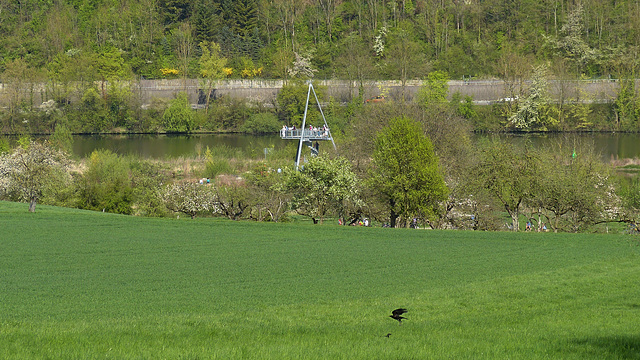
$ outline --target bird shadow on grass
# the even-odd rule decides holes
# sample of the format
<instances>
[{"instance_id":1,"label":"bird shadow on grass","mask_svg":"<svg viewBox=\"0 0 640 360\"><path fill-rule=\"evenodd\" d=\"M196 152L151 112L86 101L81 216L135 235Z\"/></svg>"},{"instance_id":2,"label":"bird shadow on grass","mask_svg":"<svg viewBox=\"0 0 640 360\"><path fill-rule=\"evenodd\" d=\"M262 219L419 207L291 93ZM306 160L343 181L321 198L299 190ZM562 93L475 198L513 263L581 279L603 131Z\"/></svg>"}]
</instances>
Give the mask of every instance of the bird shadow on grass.
<instances>
[{"instance_id":1,"label":"bird shadow on grass","mask_svg":"<svg viewBox=\"0 0 640 360\"><path fill-rule=\"evenodd\" d=\"M580 348L584 348L584 351L590 355L594 355L598 358L603 359L636 359L640 360L640 334L638 335L627 335L596 337L591 337L574 340L574 344Z\"/></svg>"}]
</instances>

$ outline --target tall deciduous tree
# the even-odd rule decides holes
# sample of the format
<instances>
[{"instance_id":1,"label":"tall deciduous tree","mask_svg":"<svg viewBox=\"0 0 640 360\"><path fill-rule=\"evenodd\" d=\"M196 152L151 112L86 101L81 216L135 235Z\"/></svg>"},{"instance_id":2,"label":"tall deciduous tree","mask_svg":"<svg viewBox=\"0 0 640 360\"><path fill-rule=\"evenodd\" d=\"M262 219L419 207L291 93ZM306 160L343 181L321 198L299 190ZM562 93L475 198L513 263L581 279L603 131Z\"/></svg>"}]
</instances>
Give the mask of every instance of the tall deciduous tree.
<instances>
[{"instance_id":1,"label":"tall deciduous tree","mask_svg":"<svg viewBox=\"0 0 640 360\"><path fill-rule=\"evenodd\" d=\"M538 173L536 154L528 148L521 148L505 142L493 141L484 146L480 152L475 174L480 186L485 189L500 202L512 220L512 231L519 231L519 217L525 202L531 199Z\"/></svg>"},{"instance_id":2,"label":"tall deciduous tree","mask_svg":"<svg viewBox=\"0 0 640 360\"><path fill-rule=\"evenodd\" d=\"M448 77L447 73L440 71L435 71L428 74L418 94L418 101L424 105L429 106L446 103L449 90L448 83Z\"/></svg>"},{"instance_id":3,"label":"tall deciduous tree","mask_svg":"<svg viewBox=\"0 0 640 360\"><path fill-rule=\"evenodd\" d=\"M519 130L546 130L549 125L555 124L555 120L548 113L548 107L549 99L548 90L547 69L546 65L541 65L534 68L531 83L528 92L528 96L521 103L518 109L509 119L512 126Z\"/></svg>"},{"instance_id":4,"label":"tall deciduous tree","mask_svg":"<svg viewBox=\"0 0 640 360\"><path fill-rule=\"evenodd\" d=\"M300 17L310 5L310 2L293 0L273 0L273 6L277 15L279 23L281 27L284 40L284 48L294 51L298 51L298 46L297 41L296 26L299 26L298 22ZM297 31L300 32L300 28Z\"/></svg>"},{"instance_id":5,"label":"tall deciduous tree","mask_svg":"<svg viewBox=\"0 0 640 360\"><path fill-rule=\"evenodd\" d=\"M326 26L328 38L331 43L333 40L333 26L335 21L339 6L342 2L342 0L318 0L320 5L322 9L324 19Z\"/></svg>"},{"instance_id":6,"label":"tall deciduous tree","mask_svg":"<svg viewBox=\"0 0 640 360\"><path fill-rule=\"evenodd\" d=\"M405 96L405 90L407 81L419 77L427 71L428 63L418 43L412 39L409 33L404 30L400 30L391 37L393 41L386 53L386 63L389 75L401 81L402 89L402 97L404 102Z\"/></svg>"},{"instance_id":7,"label":"tall deciduous tree","mask_svg":"<svg viewBox=\"0 0 640 360\"><path fill-rule=\"evenodd\" d=\"M200 68L201 83L206 95L206 103L205 108L208 113L211 94L212 91L218 81L226 76L224 69L227 63L227 59L220 54L220 46L214 42L201 42L200 45L202 52L199 62Z\"/></svg>"},{"instance_id":8,"label":"tall deciduous tree","mask_svg":"<svg viewBox=\"0 0 640 360\"><path fill-rule=\"evenodd\" d=\"M29 212L35 212L36 206L46 187L50 185L53 180L57 178L56 174L65 172L68 162L64 153L50 146L46 143L30 142L25 146L16 148L13 152L0 156L0 192L7 192L15 195L21 200L29 202Z\"/></svg>"},{"instance_id":9,"label":"tall deciduous tree","mask_svg":"<svg viewBox=\"0 0 640 360\"><path fill-rule=\"evenodd\" d=\"M342 44L343 50L341 54L335 61L335 70L337 74L349 80L351 84L357 82L359 89L359 96L365 96L360 92L364 87L364 81L373 77L376 71L373 63L373 59L370 54L370 50L361 37L354 34L352 34L345 38Z\"/></svg>"},{"instance_id":10,"label":"tall deciduous tree","mask_svg":"<svg viewBox=\"0 0 640 360\"><path fill-rule=\"evenodd\" d=\"M573 154L567 147L563 150L561 146L553 146L547 149L541 149L537 164L540 168L540 174L534 182L535 186L531 199L527 202L532 211L539 211L551 229L555 231L571 231L576 232L591 224L607 219L605 208L617 203L613 198L613 187L610 181L609 171L596 154L586 147L577 149Z\"/></svg>"},{"instance_id":11,"label":"tall deciduous tree","mask_svg":"<svg viewBox=\"0 0 640 360\"><path fill-rule=\"evenodd\" d=\"M274 76L282 79L286 82L288 78L288 70L292 63L294 58L294 54L292 51L282 47L278 47L276 51L272 55L273 68Z\"/></svg>"},{"instance_id":12,"label":"tall deciduous tree","mask_svg":"<svg viewBox=\"0 0 640 360\"><path fill-rule=\"evenodd\" d=\"M81 96L88 88L93 86L93 82L96 78L96 66L92 66L96 60L91 55L84 53L78 49L74 49L57 55L47 66L48 78L49 81L46 88L48 98L51 97L60 105L66 105L71 103L71 99L75 96Z\"/></svg>"},{"instance_id":13,"label":"tall deciduous tree","mask_svg":"<svg viewBox=\"0 0 640 360\"><path fill-rule=\"evenodd\" d=\"M586 64L596 59L597 55L596 51L590 47L588 43L584 40L585 31L584 26L584 8L582 3L578 2L573 10L568 14L566 22L561 29L559 38L551 41L564 57L568 58L575 63L577 74L579 74L583 71Z\"/></svg>"},{"instance_id":14,"label":"tall deciduous tree","mask_svg":"<svg viewBox=\"0 0 640 360\"><path fill-rule=\"evenodd\" d=\"M430 139L425 135L421 126L417 121L406 117L400 117L391 120L388 126L384 128L377 136L373 156L373 165L370 170L370 182L372 187L386 199L390 213L390 223L392 227L396 227L399 216L403 221L404 225L408 224L408 219L415 216L428 218L433 215L439 202L446 199L448 191L439 166L439 162Z\"/></svg>"},{"instance_id":15,"label":"tall deciduous tree","mask_svg":"<svg viewBox=\"0 0 640 360\"><path fill-rule=\"evenodd\" d=\"M35 68L29 66L25 60L19 58L7 63L5 70L2 74L4 85L3 97L10 113L15 114L22 103L33 106L35 92L38 84L41 80L41 73Z\"/></svg>"},{"instance_id":16,"label":"tall deciduous tree","mask_svg":"<svg viewBox=\"0 0 640 360\"><path fill-rule=\"evenodd\" d=\"M307 116L307 124L319 125L322 120L318 108L315 98L312 93L308 93L308 85L299 80L295 80L285 85L277 95L278 109L282 116L292 125L300 126L303 118L308 94L310 95ZM319 100L324 99L325 87L315 84L313 85Z\"/></svg>"},{"instance_id":17,"label":"tall deciduous tree","mask_svg":"<svg viewBox=\"0 0 640 360\"><path fill-rule=\"evenodd\" d=\"M76 19L74 19L74 12L71 5L68 5L63 2L57 2L48 13L46 17L46 25L45 44L49 62L55 55L64 52L67 44L72 42L74 34L73 27Z\"/></svg>"},{"instance_id":18,"label":"tall deciduous tree","mask_svg":"<svg viewBox=\"0 0 640 360\"><path fill-rule=\"evenodd\" d=\"M192 27L187 23L182 23L179 28L172 32L176 54L178 59L179 67L183 81L184 91L186 91L187 83L187 78L189 74L189 67L193 54L193 46Z\"/></svg>"},{"instance_id":19,"label":"tall deciduous tree","mask_svg":"<svg viewBox=\"0 0 640 360\"><path fill-rule=\"evenodd\" d=\"M531 71L531 64L534 60L533 57L529 57L519 54L509 42L504 41L500 50L500 56L495 66L495 70L500 77L504 82L505 87L503 97L515 100L506 102L507 111L510 115L513 105L517 104L517 99L523 95L524 89L524 83L528 75Z\"/></svg>"},{"instance_id":20,"label":"tall deciduous tree","mask_svg":"<svg viewBox=\"0 0 640 360\"><path fill-rule=\"evenodd\" d=\"M130 68L123 58L121 50L111 46L109 46L96 56L94 60L94 65L98 74L101 79L101 90L103 98L106 102L107 98L107 90L106 85L108 81L113 86L116 81L130 78L131 74L131 70Z\"/></svg>"}]
</instances>

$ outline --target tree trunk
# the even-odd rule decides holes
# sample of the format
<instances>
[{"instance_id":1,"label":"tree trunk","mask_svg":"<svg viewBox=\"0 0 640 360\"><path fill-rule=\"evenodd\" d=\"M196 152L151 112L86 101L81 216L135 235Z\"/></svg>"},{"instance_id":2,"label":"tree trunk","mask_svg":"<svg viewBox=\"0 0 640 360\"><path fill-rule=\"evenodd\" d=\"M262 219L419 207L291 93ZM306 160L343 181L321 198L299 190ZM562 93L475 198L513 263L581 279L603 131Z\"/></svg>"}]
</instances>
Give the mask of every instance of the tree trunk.
<instances>
[{"instance_id":1,"label":"tree trunk","mask_svg":"<svg viewBox=\"0 0 640 360\"><path fill-rule=\"evenodd\" d=\"M207 92L206 101L205 110L205 114L208 114L209 107L211 94L212 90L213 90L212 87L209 87Z\"/></svg>"},{"instance_id":2,"label":"tree trunk","mask_svg":"<svg viewBox=\"0 0 640 360\"><path fill-rule=\"evenodd\" d=\"M390 214L390 227L395 229L398 216L394 210L394 208L395 202L392 200L390 200L390 209L391 207Z\"/></svg>"},{"instance_id":3,"label":"tree trunk","mask_svg":"<svg viewBox=\"0 0 640 360\"><path fill-rule=\"evenodd\" d=\"M512 221L512 225L513 229L511 229L515 232L518 232L519 230L519 213L517 212L513 212L509 215L511 215Z\"/></svg>"},{"instance_id":4,"label":"tree trunk","mask_svg":"<svg viewBox=\"0 0 640 360\"><path fill-rule=\"evenodd\" d=\"M34 197L35 198L31 198L29 206L29 210L27 211L34 213L35 211L36 205L37 203L37 199Z\"/></svg>"}]
</instances>

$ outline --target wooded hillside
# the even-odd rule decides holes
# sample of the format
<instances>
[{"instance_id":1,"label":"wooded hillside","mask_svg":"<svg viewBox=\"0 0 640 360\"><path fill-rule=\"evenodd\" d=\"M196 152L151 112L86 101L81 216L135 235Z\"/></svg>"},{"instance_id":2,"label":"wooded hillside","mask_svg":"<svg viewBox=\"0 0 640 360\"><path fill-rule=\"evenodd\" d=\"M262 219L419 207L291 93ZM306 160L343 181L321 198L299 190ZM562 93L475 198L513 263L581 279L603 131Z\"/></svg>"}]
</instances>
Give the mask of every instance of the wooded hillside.
<instances>
[{"instance_id":1,"label":"wooded hillside","mask_svg":"<svg viewBox=\"0 0 640 360\"><path fill-rule=\"evenodd\" d=\"M0 69L4 78L22 70L23 77L45 80L96 80L116 76L120 78L158 78L199 77L198 60L202 54L199 44L203 41L214 41L220 45L222 55L228 59L229 77L288 78L294 61L310 60L314 78L368 79L399 79L424 78L427 72L437 70L447 72L452 80L467 77L504 79L529 76L533 64L550 61L552 75L559 78L626 76L635 74L638 68L638 51L640 44L640 0L603 1L599 0L294 0L20 0L0 2Z\"/></svg>"}]
</instances>

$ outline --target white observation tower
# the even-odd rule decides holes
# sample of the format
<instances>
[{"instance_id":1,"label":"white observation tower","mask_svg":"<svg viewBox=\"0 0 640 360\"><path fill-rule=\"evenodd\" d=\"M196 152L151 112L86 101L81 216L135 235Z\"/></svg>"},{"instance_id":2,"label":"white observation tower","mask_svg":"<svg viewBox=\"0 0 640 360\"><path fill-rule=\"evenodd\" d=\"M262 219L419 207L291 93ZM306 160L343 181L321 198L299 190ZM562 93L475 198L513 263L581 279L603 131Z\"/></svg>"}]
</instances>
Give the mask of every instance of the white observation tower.
<instances>
[{"instance_id":1,"label":"white observation tower","mask_svg":"<svg viewBox=\"0 0 640 360\"><path fill-rule=\"evenodd\" d=\"M319 145L319 141L324 141L329 140L333 143L334 150L337 150L335 143L333 139L316 93L310 80L305 108L301 129L293 129L283 128L280 133L282 139L289 140L299 140L299 144L296 157L295 165L297 170L299 166L303 143L311 149L311 155L315 157L318 153ZM317 105L324 122L324 128L306 128L306 121L308 110L310 95L312 91L316 100ZM315 140L315 147L313 143Z\"/></svg>"}]
</instances>

